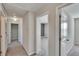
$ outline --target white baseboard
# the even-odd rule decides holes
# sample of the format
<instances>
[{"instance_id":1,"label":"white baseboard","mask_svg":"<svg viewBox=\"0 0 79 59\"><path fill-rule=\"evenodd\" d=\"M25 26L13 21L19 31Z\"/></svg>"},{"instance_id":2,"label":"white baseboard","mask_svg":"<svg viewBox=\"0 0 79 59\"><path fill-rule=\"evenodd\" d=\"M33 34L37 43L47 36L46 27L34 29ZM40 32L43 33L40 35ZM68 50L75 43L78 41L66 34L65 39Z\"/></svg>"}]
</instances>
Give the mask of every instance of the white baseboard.
<instances>
[{"instance_id":1,"label":"white baseboard","mask_svg":"<svg viewBox=\"0 0 79 59\"><path fill-rule=\"evenodd\" d=\"M24 45L22 45L27 54L28 54L28 52L26 48L25 49Z\"/></svg>"},{"instance_id":2,"label":"white baseboard","mask_svg":"<svg viewBox=\"0 0 79 59\"><path fill-rule=\"evenodd\" d=\"M25 51L27 52L28 56L30 56L36 53L35 51L29 52L28 51L24 46L25 45L22 45Z\"/></svg>"}]
</instances>

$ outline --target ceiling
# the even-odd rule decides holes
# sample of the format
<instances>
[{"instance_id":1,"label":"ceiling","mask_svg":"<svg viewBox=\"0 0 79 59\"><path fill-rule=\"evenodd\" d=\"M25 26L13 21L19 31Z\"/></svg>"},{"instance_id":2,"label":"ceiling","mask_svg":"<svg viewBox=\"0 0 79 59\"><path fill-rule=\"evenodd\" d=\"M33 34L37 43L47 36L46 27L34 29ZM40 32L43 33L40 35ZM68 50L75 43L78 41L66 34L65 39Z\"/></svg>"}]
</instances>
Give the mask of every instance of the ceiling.
<instances>
[{"instance_id":1,"label":"ceiling","mask_svg":"<svg viewBox=\"0 0 79 59\"><path fill-rule=\"evenodd\" d=\"M0 5L0 15L4 16L4 14L3 9L1 3Z\"/></svg>"},{"instance_id":2,"label":"ceiling","mask_svg":"<svg viewBox=\"0 0 79 59\"><path fill-rule=\"evenodd\" d=\"M64 6L64 10L68 13L73 17L79 17L79 4L77 3L75 4L73 4L69 6L65 7Z\"/></svg>"},{"instance_id":3,"label":"ceiling","mask_svg":"<svg viewBox=\"0 0 79 59\"><path fill-rule=\"evenodd\" d=\"M13 15L18 16L22 16L29 11L35 11L46 5L46 3L4 3L3 6L4 7L6 12L7 12L8 16L15 16Z\"/></svg>"}]
</instances>

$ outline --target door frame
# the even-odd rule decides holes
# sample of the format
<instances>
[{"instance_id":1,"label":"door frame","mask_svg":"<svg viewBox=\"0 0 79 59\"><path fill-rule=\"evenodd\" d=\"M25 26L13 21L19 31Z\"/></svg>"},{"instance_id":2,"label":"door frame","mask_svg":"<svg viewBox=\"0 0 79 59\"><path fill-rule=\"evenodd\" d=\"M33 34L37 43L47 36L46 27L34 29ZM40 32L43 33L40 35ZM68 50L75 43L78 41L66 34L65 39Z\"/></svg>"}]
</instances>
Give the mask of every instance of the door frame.
<instances>
[{"instance_id":1,"label":"door frame","mask_svg":"<svg viewBox=\"0 0 79 59\"><path fill-rule=\"evenodd\" d=\"M8 26L9 28L8 35L9 37L8 44L12 43L11 42L11 24L18 24L18 40L21 44L22 46L23 42L23 30L22 25L23 27L23 22L21 18L18 18L19 21L17 22L8 22ZM10 19L12 18L7 18Z\"/></svg>"},{"instance_id":2,"label":"door frame","mask_svg":"<svg viewBox=\"0 0 79 59\"><path fill-rule=\"evenodd\" d=\"M19 25L20 24L16 23L9 22L9 44L11 44L11 24L18 24L18 42L19 40Z\"/></svg>"},{"instance_id":3,"label":"door frame","mask_svg":"<svg viewBox=\"0 0 79 59\"><path fill-rule=\"evenodd\" d=\"M56 48L55 55L57 56L61 56L61 19L58 17L61 17L60 13L61 11L60 10L65 7L71 5L75 3L66 3L64 4L59 5L61 6L56 7L56 32L55 37L56 35L55 46L56 44L55 50ZM59 48L59 49L58 50L58 48Z\"/></svg>"},{"instance_id":4,"label":"door frame","mask_svg":"<svg viewBox=\"0 0 79 59\"><path fill-rule=\"evenodd\" d=\"M11 24L18 24L18 41L22 44L23 44L23 41L22 36L23 38L22 31L23 33L22 28L22 20L18 19L21 21L19 23L9 22L9 30L10 28L9 35L9 45L11 42ZM21 41L22 42L20 42L20 41Z\"/></svg>"}]
</instances>

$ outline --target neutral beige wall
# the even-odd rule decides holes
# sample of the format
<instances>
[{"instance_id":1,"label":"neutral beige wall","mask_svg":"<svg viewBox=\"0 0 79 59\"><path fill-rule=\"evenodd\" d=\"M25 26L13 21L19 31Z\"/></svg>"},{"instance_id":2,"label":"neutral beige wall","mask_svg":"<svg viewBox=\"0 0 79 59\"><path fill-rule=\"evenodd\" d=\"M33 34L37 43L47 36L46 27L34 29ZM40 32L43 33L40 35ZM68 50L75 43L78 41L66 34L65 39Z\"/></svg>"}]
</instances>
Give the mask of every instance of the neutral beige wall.
<instances>
[{"instance_id":1,"label":"neutral beige wall","mask_svg":"<svg viewBox=\"0 0 79 59\"><path fill-rule=\"evenodd\" d=\"M33 12L29 12L24 16L23 21L23 34L24 32L23 37L24 37L23 40L23 45L26 50L29 56L30 55L32 54L35 53L35 43L34 45L35 41L34 28L34 19L35 21L34 17L34 13Z\"/></svg>"},{"instance_id":2,"label":"neutral beige wall","mask_svg":"<svg viewBox=\"0 0 79 59\"><path fill-rule=\"evenodd\" d=\"M56 20L55 22L56 18L56 7L61 4L49 4L48 6L41 8L39 9L41 10L36 11L36 16L39 16L46 12L48 12L48 16L49 28L49 40L48 44L49 48L48 47L49 52L48 50L49 54L49 56L54 56L55 54L55 46L56 48L55 41L56 38L55 37L56 31L55 33L56 27L56 22L55 24Z\"/></svg>"},{"instance_id":3,"label":"neutral beige wall","mask_svg":"<svg viewBox=\"0 0 79 59\"><path fill-rule=\"evenodd\" d=\"M7 49L7 41L5 33L6 32L5 23L6 25L5 21L5 17L2 16L1 19L1 36L2 34L1 43L1 51L2 51L1 55L4 56L5 56Z\"/></svg>"},{"instance_id":4,"label":"neutral beige wall","mask_svg":"<svg viewBox=\"0 0 79 59\"><path fill-rule=\"evenodd\" d=\"M23 46L27 52L28 54L28 14L26 14L25 16L24 14L23 21Z\"/></svg>"}]
</instances>

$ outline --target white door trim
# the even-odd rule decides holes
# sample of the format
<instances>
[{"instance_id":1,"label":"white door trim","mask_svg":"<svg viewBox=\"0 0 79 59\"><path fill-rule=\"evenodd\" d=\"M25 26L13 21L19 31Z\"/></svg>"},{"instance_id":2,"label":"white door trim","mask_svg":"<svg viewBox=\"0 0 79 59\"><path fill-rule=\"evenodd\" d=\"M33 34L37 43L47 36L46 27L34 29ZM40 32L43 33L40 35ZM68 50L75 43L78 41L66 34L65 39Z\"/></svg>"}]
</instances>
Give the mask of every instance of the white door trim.
<instances>
[{"instance_id":1,"label":"white door trim","mask_svg":"<svg viewBox=\"0 0 79 59\"><path fill-rule=\"evenodd\" d=\"M22 32L23 34L22 27L22 19L18 19L21 21L19 23L9 22L9 45L11 42L11 24L18 24L18 40L22 45L23 43L23 37Z\"/></svg>"}]
</instances>

